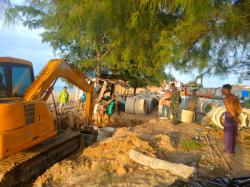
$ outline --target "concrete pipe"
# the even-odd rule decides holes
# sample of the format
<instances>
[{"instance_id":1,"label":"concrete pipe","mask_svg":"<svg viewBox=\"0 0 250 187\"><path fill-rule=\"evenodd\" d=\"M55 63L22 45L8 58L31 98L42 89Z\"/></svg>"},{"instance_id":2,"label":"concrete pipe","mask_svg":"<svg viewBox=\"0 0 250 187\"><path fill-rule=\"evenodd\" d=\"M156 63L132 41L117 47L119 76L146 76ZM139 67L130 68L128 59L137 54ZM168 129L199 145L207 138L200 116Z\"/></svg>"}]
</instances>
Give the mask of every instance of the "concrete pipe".
<instances>
[{"instance_id":1,"label":"concrete pipe","mask_svg":"<svg viewBox=\"0 0 250 187\"><path fill-rule=\"evenodd\" d=\"M222 102L221 101L214 100L210 101L204 102L203 107L203 113L207 114L208 116L212 116L215 111L218 107L222 106Z\"/></svg>"},{"instance_id":2,"label":"concrete pipe","mask_svg":"<svg viewBox=\"0 0 250 187\"><path fill-rule=\"evenodd\" d=\"M152 105L151 103L152 108L150 109L153 109L157 107L158 107L159 103L159 99L158 96L154 95L150 96L150 97L152 100Z\"/></svg>"},{"instance_id":3,"label":"concrete pipe","mask_svg":"<svg viewBox=\"0 0 250 187\"><path fill-rule=\"evenodd\" d=\"M244 108L243 108L242 112L248 115L250 115L250 109Z\"/></svg>"},{"instance_id":4,"label":"concrete pipe","mask_svg":"<svg viewBox=\"0 0 250 187\"><path fill-rule=\"evenodd\" d=\"M145 98L147 106L147 113L151 113L152 109L152 104L153 106L152 99L153 98Z\"/></svg>"},{"instance_id":5,"label":"concrete pipe","mask_svg":"<svg viewBox=\"0 0 250 187\"><path fill-rule=\"evenodd\" d=\"M218 107L214 113L213 118L212 116L212 120L216 126L222 129L224 129L224 125L225 117L226 108L223 106L219 107ZM241 128L247 126L248 117L246 114L242 113L240 115L240 119L241 123L238 125L240 129Z\"/></svg>"},{"instance_id":6,"label":"concrete pipe","mask_svg":"<svg viewBox=\"0 0 250 187\"><path fill-rule=\"evenodd\" d=\"M214 114L213 112L212 118L211 118L213 123L216 125L217 123L216 119L217 115L217 112L218 114L221 109L222 111L222 107L217 107L219 108L215 109Z\"/></svg>"},{"instance_id":7,"label":"concrete pipe","mask_svg":"<svg viewBox=\"0 0 250 187\"><path fill-rule=\"evenodd\" d=\"M144 97L136 97L134 106L134 110L135 114L145 115L147 112L147 103Z\"/></svg>"},{"instance_id":8,"label":"concrete pipe","mask_svg":"<svg viewBox=\"0 0 250 187\"><path fill-rule=\"evenodd\" d=\"M216 100L206 99L202 99L204 100L201 100L199 107L200 108L200 112L205 114L209 116L212 116L216 109L223 104L222 101Z\"/></svg>"},{"instance_id":9,"label":"concrete pipe","mask_svg":"<svg viewBox=\"0 0 250 187\"><path fill-rule=\"evenodd\" d=\"M249 128L250 126L249 122L250 116L250 115L245 114L247 113L242 113L243 115L242 127L245 128Z\"/></svg>"},{"instance_id":10,"label":"concrete pipe","mask_svg":"<svg viewBox=\"0 0 250 187\"><path fill-rule=\"evenodd\" d=\"M159 102L158 107L158 115L161 116L162 116L162 106L161 102Z\"/></svg>"},{"instance_id":11,"label":"concrete pipe","mask_svg":"<svg viewBox=\"0 0 250 187\"><path fill-rule=\"evenodd\" d=\"M206 101L207 103L207 99L201 98L199 98L198 103L198 111L201 113L203 113L203 106Z\"/></svg>"},{"instance_id":12,"label":"concrete pipe","mask_svg":"<svg viewBox=\"0 0 250 187\"><path fill-rule=\"evenodd\" d=\"M244 123L244 128L250 128L250 109L243 108L243 111L242 111L246 116L245 125Z\"/></svg>"},{"instance_id":13,"label":"concrete pipe","mask_svg":"<svg viewBox=\"0 0 250 187\"><path fill-rule=\"evenodd\" d=\"M135 104L136 97L134 96L130 97L127 97L125 107L125 112L133 114L135 113L135 106L134 108Z\"/></svg>"},{"instance_id":14,"label":"concrete pipe","mask_svg":"<svg viewBox=\"0 0 250 187\"><path fill-rule=\"evenodd\" d=\"M209 104L210 102L211 104L211 100L207 99L203 99L200 104L200 111L201 113L205 113L205 105Z\"/></svg>"},{"instance_id":15,"label":"concrete pipe","mask_svg":"<svg viewBox=\"0 0 250 187\"><path fill-rule=\"evenodd\" d=\"M194 122L195 118L195 112L193 111L186 110L182 110L181 113L181 122L192 123Z\"/></svg>"}]
</instances>

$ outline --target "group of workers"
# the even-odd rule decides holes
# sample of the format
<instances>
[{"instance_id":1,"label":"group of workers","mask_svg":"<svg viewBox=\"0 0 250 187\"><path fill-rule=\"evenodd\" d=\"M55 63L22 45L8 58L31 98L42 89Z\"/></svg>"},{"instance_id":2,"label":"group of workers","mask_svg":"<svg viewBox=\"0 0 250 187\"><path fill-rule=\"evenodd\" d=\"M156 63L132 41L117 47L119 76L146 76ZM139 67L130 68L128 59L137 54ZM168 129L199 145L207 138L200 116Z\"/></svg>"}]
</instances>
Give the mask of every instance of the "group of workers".
<instances>
[{"instance_id":1,"label":"group of workers","mask_svg":"<svg viewBox=\"0 0 250 187\"><path fill-rule=\"evenodd\" d=\"M177 89L174 83L172 81L169 85L169 87L165 87L164 93L162 96L160 101L162 105L162 115L161 119L166 119L170 120L170 116L172 115L172 120L173 124L178 124L179 122L178 117L179 105L182 101L180 94L180 93Z\"/></svg>"},{"instance_id":2,"label":"group of workers","mask_svg":"<svg viewBox=\"0 0 250 187\"><path fill-rule=\"evenodd\" d=\"M239 118L242 111L242 107L239 101L238 97L231 93L232 87L230 84L226 84L222 86L222 93L224 97L223 99L226 110L225 116L224 127L224 152L232 156L235 152L235 147L238 128L238 126L241 122ZM169 88L167 87L165 88L165 92L162 96L161 100L162 108L162 115L161 119L166 119L170 120L170 115L172 115L172 120L174 125L178 123L178 117L179 105L181 102L180 95L175 86L174 83L170 83ZM188 109L193 111L195 112L197 107L198 99L197 93L197 89L193 89L192 94L189 98L187 102Z\"/></svg>"},{"instance_id":3,"label":"group of workers","mask_svg":"<svg viewBox=\"0 0 250 187\"><path fill-rule=\"evenodd\" d=\"M114 98L110 97L103 97L101 101L99 101L95 104L94 111L94 118L96 125L101 126L102 126L103 120L103 119L106 115L108 119L109 122L112 115L113 115L115 104ZM64 106L65 106L68 104L69 100L69 93L67 88L66 85L60 93L59 96L60 105L59 103L59 112L62 113L63 111ZM78 109L84 111L84 107L86 102L86 92L84 92L80 95Z\"/></svg>"},{"instance_id":4,"label":"group of workers","mask_svg":"<svg viewBox=\"0 0 250 187\"><path fill-rule=\"evenodd\" d=\"M94 116L95 124L99 127L103 126L103 119L107 116L109 122L111 117L113 114L115 106L115 102L113 98L108 97L103 99L95 105L94 110Z\"/></svg>"}]
</instances>

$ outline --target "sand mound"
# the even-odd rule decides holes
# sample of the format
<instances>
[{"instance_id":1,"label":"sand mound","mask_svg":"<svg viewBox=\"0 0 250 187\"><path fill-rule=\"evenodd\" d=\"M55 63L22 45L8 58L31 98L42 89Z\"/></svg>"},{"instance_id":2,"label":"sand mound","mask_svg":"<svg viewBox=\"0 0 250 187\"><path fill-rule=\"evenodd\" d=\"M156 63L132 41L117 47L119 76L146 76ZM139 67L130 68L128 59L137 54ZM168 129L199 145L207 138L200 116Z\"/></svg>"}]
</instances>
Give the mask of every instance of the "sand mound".
<instances>
[{"instance_id":1,"label":"sand mound","mask_svg":"<svg viewBox=\"0 0 250 187\"><path fill-rule=\"evenodd\" d=\"M74 178L74 176L78 176L82 174L88 168L89 164L86 162L76 162L72 160L66 160L55 164L42 175L38 177L34 184L34 186L51 186L51 184L56 184L55 186L59 185L63 181L66 179L68 184L73 184L75 183Z\"/></svg>"},{"instance_id":2,"label":"sand mound","mask_svg":"<svg viewBox=\"0 0 250 187\"><path fill-rule=\"evenodd\" d=\"M154 151L147 141L143 140L136 134L132 132L129 132L127 128L121 128L116 131L112 138L108 138L108 139L90 147L86 148L80 156L91 160L100 161L100 160L109 163L111 170L115 171L119 174L124 174L133 167L132 162L129 158L128 154L131 148L133 148L141 152L145 153L149 155L154 156Z\"/></svg>"},{"instance_id":3,"label":"sand mound","mask_svg":"<svg viewBox=\"0 0 250 187\"><path fill-rule=\"evenodd\" d=\"M132 131L128 128L117 128L113 136L102 141L96 143L89 147L85 148L81 154L71 160L66 160L56 164L48 170L36 180L35 185L40 185L51 186L52 184L61 186L66 185L72 185L81 183L82 181L91 186L91 182L99 183L101 180L100 187L107 179L109 182L117 179L116 175L121 177L126 176L131 173L130 177L137 173L138 176L142 176L141 172L143 167L133 161L129 158L129 152L132 148L140 152L150 156L155 157L158 151L163 152L172 152L176 149L171 145L171 140L168 136L163 134L151 135L151 139L145 138L140 134ZM143 170L143 172L152 172L149 170ZM159 179L153 179L157 181Z\"/></svg>"},{"instance_id":4,"label":"sand mound","mask_svg":"<svg viewBox=\"0 0 250 187\"><path fill-rule=\"evenodd\" d=\"M177 150L171 145L173 144L169 136L161 134L157 135L155 137L155 143L158 149L164 151L169 152L173 152Z\"/></svg>"}]
</instances>

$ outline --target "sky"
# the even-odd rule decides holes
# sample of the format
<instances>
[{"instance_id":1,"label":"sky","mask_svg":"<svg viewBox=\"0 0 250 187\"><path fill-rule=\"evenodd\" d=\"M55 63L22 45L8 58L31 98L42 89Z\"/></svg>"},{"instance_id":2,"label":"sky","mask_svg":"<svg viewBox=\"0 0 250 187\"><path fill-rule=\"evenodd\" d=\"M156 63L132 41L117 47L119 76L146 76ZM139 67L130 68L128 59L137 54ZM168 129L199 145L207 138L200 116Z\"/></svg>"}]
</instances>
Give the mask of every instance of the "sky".
<instances>
[{"instance_id":1,"label":"sky","mask_svg":"<svg viewBox=\"0 0 250 187\"><path fill-rule=\"evenodd\" d=\"M49 60L57 57L48 43L43 43L40 34L42 33L42 29L30 30L26 28L21 25L17 26L10 26L4 25L2 20L0 20L0 56L6 56L25 59L31 61L33 65L35 75L38 74L45 65ZM227 83L232 84L238 84L238 76L233 74L229 74L228 76L220 77L212 76L208 77L204 77L203 82L205 87L219 87L222 85ZM186 83L195 79L197 73L191 71L187 74L180 73L175 71L172 68L171 70L176 79L177 80ZM21 3L23 0L15 0L14 3ZM57 85L63 86L65 84L59 81ZM250 81L246 81L242 83L244 84L250 85ZM168 69L165 71L169 71Z\"/></svg>"}]
</instances>

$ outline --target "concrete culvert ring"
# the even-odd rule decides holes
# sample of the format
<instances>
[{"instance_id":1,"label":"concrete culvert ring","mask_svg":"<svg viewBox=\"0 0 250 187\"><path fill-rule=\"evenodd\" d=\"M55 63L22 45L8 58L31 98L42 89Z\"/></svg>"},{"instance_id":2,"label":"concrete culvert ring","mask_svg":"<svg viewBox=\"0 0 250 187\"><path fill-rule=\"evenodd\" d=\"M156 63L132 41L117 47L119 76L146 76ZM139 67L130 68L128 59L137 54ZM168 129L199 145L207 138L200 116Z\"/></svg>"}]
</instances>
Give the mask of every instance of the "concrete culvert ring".
<instances>
[{"instance_id":1,"label":"concrete culvert ring","mask_svg":"<svg viewBox=\"0 0 250 187\"><path fill-rule=\"evenodd\" d=\"M225 117L226 109L223 105L223 107L219 107L215 112L214 115L216 116L213 116L213 121L217 127L222 128L220 129L224 129ZM240 119L241 123L239 124L238 125L239 128L245 127L247 122L247 115L243 113L240 114Z\"/></svg>"},{"instance_id":2,"label":"concrete culvert ring","mask_svg":"<svg viewBox=\"0 0 250 187\"><path fill-rule=\"evenodd\" d=\"M153 106L151 105L153 105L152 100L152 98L145 98L147 106L147 113L150 113L151 111Z\"/></svg>"},{"instance_id":3,"label":"concrete culvert ring","mask_svg":"<svg viewBox=\"0 0 250 187\"><path fill-rule=\"evenodd\" d=\"M139 114L144 115L147 113L147 104L146 100L142 97L136 97L135 104L134 103L134 108L135 114Z\"/></svg>"},{"instance_id":4,"label":"concrete culvert ring","mask_svg":"<svg viewBox=\"0 0 250 187\"><path fill-rule=\"evenodd\" d=\"M246 120L244 128L250 128L250 109L243 108L243 112L246 116L246 119L245 122Z\"/></svg>"},{"instance_id":5,"label":"concrete culvert ring","mask_svg":"<svg viewBox=\"0 0 250 187\"><path fill-rule=\"evenodd\" d=\"M248 115L246 119L246 124L245 128L249 128L250 126L249 122L250 124L250 116Z\"/></svg>"},{"instance_id":6,"label":"concrete culvert ring","mask_svg":"<svg viewBox=\"0 0 250 187\"><path fill-rule=\"evenodd\" d=\"M155 97L157 96L153 96L151 97L152 101L152 107L153 109L158 107L159 103L159 98Z\"/></svg>"},{"instance_id":7,"label":"concrete culvert ring","mask_svg":"<svg viewBox=\"0 0 250 187\"><path fill-rule=\"evenodd\" d=\"M181 122L192 123L194 122L195 118L195 112L187 110L182 110L181 113Z\"/></svg>"},{"instance_id":8,"label":"concrete culvert ring","mask_svg":"<svg viewBox=\"0 0 250 187\"><path fill-rule=\"evenodd\" d=\"M219 123L222 127L223 126L224 129L225 119L225 113L227 112L223 112L219 117Z\"/></svg>"},{"instance_id":9,"label":"concrete culvert ring","mask_svg":"<svg viewBox=\"0 0 250 187\"><path fill-rule=\"evenodd\" d=\"M135 104L136 97L127 97L125 107L125 112L133 114L135 113L135 106L134 108Z\"/></svg>"},{"instance_id":10,"label":"concrete culvert ring","mask_svg":"<svg viewBox=\"0 0 250 187\"><path fill-rule=\"evenodd\" d=\"M218 107L218 104L216 103L207 103L209 104L205 105L205 110L204 108L205 114L207 114L208 116L212 116L215 111Z\"/></svg>"},{"instance_id":11,"label":"concrete culvert ring","mask_svg":"<svg viewBox=\"0 0 250 187\"><path fill-rule=\"evenodd\" d=\"M162 106L161 102L159 102L158 109L158 115L161 116L162 114Z\"/></svg>"},{"instance_id":12,"label":"concrete culvert ring","mask_svg":"<svg viewBox=\"0 0 250 187\"><path fill-rule=\"evenodd\" d=\"M208 115L208 116L212 116L216 109L218 108L219 104L212 100L204 100L201 104L201 112Z\"/></svg>"}]
</instances>

